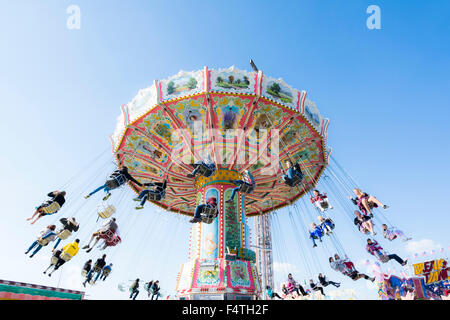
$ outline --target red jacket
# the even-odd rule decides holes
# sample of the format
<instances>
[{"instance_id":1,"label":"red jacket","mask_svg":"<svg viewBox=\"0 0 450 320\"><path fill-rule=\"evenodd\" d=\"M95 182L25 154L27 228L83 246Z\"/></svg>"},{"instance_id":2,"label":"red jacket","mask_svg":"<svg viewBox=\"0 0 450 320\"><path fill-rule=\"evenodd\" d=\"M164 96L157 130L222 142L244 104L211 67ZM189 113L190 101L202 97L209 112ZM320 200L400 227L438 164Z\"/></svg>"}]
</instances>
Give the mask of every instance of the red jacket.
<instances>
[{"instance_id":1,"label":"red jacket","mask_svg":"<svg viewBox=\"0 0 450 320\"><path fill-rule=\"evenodd\" d=\"M315 203L317 201L321 201L327 198L326 193L322 194L324 195L320 194L318 195L313 197L313 196L310 197L311 203Z\"/></svg>"}]
</instances>

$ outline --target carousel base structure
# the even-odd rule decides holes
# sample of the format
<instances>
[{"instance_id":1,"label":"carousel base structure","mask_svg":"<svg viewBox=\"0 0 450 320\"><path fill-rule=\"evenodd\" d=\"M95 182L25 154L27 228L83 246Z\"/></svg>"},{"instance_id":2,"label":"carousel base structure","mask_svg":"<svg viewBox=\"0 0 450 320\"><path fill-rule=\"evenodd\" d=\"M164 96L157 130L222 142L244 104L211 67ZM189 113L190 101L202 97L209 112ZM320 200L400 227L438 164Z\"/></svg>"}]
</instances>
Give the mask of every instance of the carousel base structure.
<instances>
[{"instance_id":1,"label":"carousel base structure","mask_svg":"<svg viewBox=\"0 0 450 320\"><path fill-rule=\"evenodd\" d=\"M191 260L182 265L177 281L177 299L182 300L254 300L258 298L261 292L260 281L255 264L251 261L236 259L232 257L209 259L199 259Z\"/></svg>"}]
</instances>

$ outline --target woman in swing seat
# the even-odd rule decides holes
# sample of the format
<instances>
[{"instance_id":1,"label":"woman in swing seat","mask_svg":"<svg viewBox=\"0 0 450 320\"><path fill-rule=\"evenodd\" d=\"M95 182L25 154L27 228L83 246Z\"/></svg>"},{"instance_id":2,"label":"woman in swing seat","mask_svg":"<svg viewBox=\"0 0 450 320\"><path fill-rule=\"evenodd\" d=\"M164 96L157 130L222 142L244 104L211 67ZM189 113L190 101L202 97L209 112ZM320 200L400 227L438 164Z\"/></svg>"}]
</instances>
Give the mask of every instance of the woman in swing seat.
<instances>
[{"instance_id":1,"label":"woman in swing seat","mask_svg":"<svg viewBox=\"0 0 450 320\"><path fill-rule=\"evenodd\" d=\"M42 217L47 215L51 215L57 213L62 206L64 205L66 192L65 191L61 191L55 190L55 191L48 193L47 197L48 196L52 198L52 199L45 202L39 206L31 217L26 219L27 221L31 220L37 215L36 219L30 223L33 224Z\"/></svg>"},{"instance_id":2,"label":"woman in swing seat","mask_svg":"<svg viewBox=\"0 0 450 320\"><path fill-rule=\"evenodd\" d=\"M354 220L354 224L357 226L361 233L366 234L369 232L373 235L375 235L373 224L370 217L366 215L362 215L358 210L355 210L354 212L356 216Z\"/></svg>"},{"instance_id":3,"label":"woman in swing seat","mask_svg":"<svg viewBox=\"0 0 450 320\"><path fill-rule=\"evenodd\" d=\"M406 236L403 231L393 227L389 228L388 227L386 224L382 224L383 234L384 238L389 239L387 240L392 241L396 239L397 238L402 239L403 243L404 242L411 240L412 238Z\"/></svg>"},{"instance_id":4,"label":"woman in swing seat","mask_svg":"<svg viewBox=\"0 0 450 320\"><path fill-rule=\"evenodd\" d=\"M404 261L404 260L400 258L397 254L386 254L383 249L378 243L377 241L373 241L369 238L367 241L366 250L372 255L373 255L379 260L384 263L385 263L392 259L396 261L403 266L407 265L407 260Z\"/></svg>"},{"instance_id":5,"label":"woman in swing seat","mask_svg":"<svg viewBox=\"0 0 450 320\"><path fill-rule=\"evenodd\" d=\"M243 180L230 180L231 183L238 185L239 186L233 189L230 198L225 202L230 203L232 203L234 199L236 193L240 191L243 186L248 187L249 191L248 193L252 192L255 186L255 182L253 177L249 171L245 169L243 176Z\"/></svg>"},{"instance_id":6,"label":"woman in swing seat","mask_svg":"<svg viewBox=\"0 0 450 320\"><path fill-rule=\"evenodd\" d=\"M56 235L55 231L56 227L55 225L50 225L45 228L45 229L41 231L41 234L36 241L35 240L24 254L28 254L35 246L36 248L30 256L31 259L42 247L47 245L49 242L54 241Z\"/></svg>"},{"instance_id":7,"label":"woman in swing seat","mask_svg":"<svg viewBox=\"0 0 450 320\"><path fill-rule=\"evenodd\" d=\"M371 196L357 188L354 188L353 191L356 196L354 199L350 195L349 198L365 215L368 215L373 216L372 211L372 209L377 207L381 207L384 209L390 208L386 205L385 205L379 201L376 197L372 196Z\"/></svg>"},{"instance_id":8,"label":"woman in swing seat","mask_svg":"<svg viewBox=\"0 0 450 320\"><path fill-rule=\"evenodd\" d=\"M311 203L312 203L319 209L323 212L327 209L333 209L333 207L329 204L327 195L325 194L327 193L321 194L319 190L314 190L313 193L314 196L311 196L310 199Z\"/></svg>"},{"instance_id":9,"label":"woman in swing seat","mask_svg":"<svg viewBox=\"0 0 450 320\"><path fill-rule=\"evenodd\" d=\"M110 180L109 178L104 184L85 196L86 199L101 190L103 190L107 193L103 199L105 202L111 195L110 190L116 189L122 185L124 185L128 180L142 187L142 184L130 175L126 166L123 166L122 169L115 170L110 176Z\"/></svg>"},{"instance_id":10,"label":"woman in swing seat","mask_svg":"<svg viewBox=\"0 0 450 320\"><path fill-rule=\"evenodd\" d=\"M370 277L365 274L359 273L355 268L354 264L348 258L342 259L340 258L338 254L334 254L334 260L333 257L329 257L330 266L332 269L341 273L355 281L362 278L369 280L373 282L375 281L375 277Z\"/></svg>"}]
</instances>

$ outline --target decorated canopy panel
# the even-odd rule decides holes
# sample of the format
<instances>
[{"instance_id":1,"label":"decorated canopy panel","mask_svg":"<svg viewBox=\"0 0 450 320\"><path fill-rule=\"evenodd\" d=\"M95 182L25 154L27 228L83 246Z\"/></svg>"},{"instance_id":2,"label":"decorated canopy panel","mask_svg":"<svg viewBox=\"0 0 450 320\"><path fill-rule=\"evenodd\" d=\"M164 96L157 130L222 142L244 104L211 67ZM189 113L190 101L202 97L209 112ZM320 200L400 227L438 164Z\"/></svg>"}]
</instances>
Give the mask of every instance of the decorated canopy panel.
<instances>
[{"instance_id":1,"label":"decorated canopy panel","mask_svg":"<svg viewBox=\"0 0 450 320\"><path fill-rule=\"evenodd\" d=\"M246 196L246 214L250 216L269 212L292 203L315 185L327 163L327 155L325 143L328 120L323 119L314 103L306 98L306 93L292 88L279 79L272 79L260 73L241 71L233 68L216 70L205 69L193 72L182 72L166 80L154 81L152 86L139 92L138 96L122 109L112 140L114 151L118 162L127 166L133 176L141 182L154 182L169 179L165 199L156 203L167 210L192 216L196 205L196 190L212 178L191 179L186 175L193 170L190 164L201 159L209 158L216 163L217 169L227 169L242 173L246 168L251 172L256 182L256 187L253 193ZM282 182L281 176L286 169L284 162L288 159L299 163L305 175L305 183L300 186L291 188ZM138 185L130 185L137 192L141 191Z\"/></svg>"}]
</instances>

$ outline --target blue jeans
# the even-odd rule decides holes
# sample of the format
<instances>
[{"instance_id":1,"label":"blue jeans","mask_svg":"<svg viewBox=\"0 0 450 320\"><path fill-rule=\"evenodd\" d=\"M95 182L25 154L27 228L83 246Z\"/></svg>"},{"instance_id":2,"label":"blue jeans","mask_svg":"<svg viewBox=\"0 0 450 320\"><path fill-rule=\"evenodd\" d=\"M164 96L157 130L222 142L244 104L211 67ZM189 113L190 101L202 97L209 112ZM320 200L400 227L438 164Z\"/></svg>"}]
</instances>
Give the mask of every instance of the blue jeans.
<instances>
[{"instance_id":1,"label":"blue jeans","mask_svg":"<svg viewBox=\"0 0 450 320\"><path fill-rule=\"evenodd\" d=\"M195 211L194 218L201 218L201 213L207 205L206 204L202 204L197 206Z\"/></svg>"},{"instance_id":2,"label":"blue jeans","mask_svg":"<svg viewBox=\"0 0 450 320\"><path fill-rule=\"evenodd\" d=\"M89 196L93 195L94 194L103 189L104 189L105 193L109 193L110 190L106 184L106 182L104 185L99 187L90 193L89 192Z\"/></svg>"},{"instance_id":3,"label":"blue jeans","mask_svg":"<svg viewBox=\"0 0 450 320\"><path fill-rule=\"evenodd\" d=\"M153 297L156 296L156 300L158 300L158 298L159 298L161 294L158 292L160 291L157 292L153 294L152 293L151 300L153 300Z\"/></svg>"},{"instance_id":4,"label":"blue jeans","mask_svg":"<svg viewBox=\"0 0 450 320\"><path fill-rule=\"evenodd\" d=\"M141 199L140 205L143 206L144 206L145 202L147 201L149 193L157 196L161 194L160 192L156 192L151 190L143 190L139 195L138 197Z\"/></svg>"},{"instance_id":5,"label":"blue jeans","mask_svg":"<svg viewBox=\"0 0 450 320\"><path fill-rule=\"evenodd\" d=\"M132 296L134 301L139 293L139 290L135 289L137 290L133 291L130 295L130 298L132 298ZM134 297L133 296L134 294Z\"/></svg>"},{"instance_id":6,"label":"blue jeans","mask_svg":"<svg viewBox=\"0 0 450 320\"><path fill-rule=\"evenodd\" d=\"M319 239L321 242L322 233L316 230L312 232L310 232L310 237L313 243L313 245L316 245L315 240L315 239Z\"/></svg>"},{"instance_id":7,"label":"blue jeans","mask_svg":"<svg viewBox=\"0 0 450 320\"><path fill-rule=\"evenodd\" d=\"M233 180L233 183L237 185L239 185L239 186L233 189L230 198L232 200L234 199L236 192L238 192L240 188L240 185L244 184L245 182L241 180Z\"/></svg>"},{"instance_id":8,"label":"blue jeans","mask_svg":"<svg viewBox=\"0 0 450 320\"><path fill-rule=\"evenodd\" d=\"M38 244L37 240L36 242L35 240L29 248L28 248L27 252L29 252L31 250L37 245L37 247L32 254L35 255L42 247L42 245Z\"/></svg>"}]
</instances>

